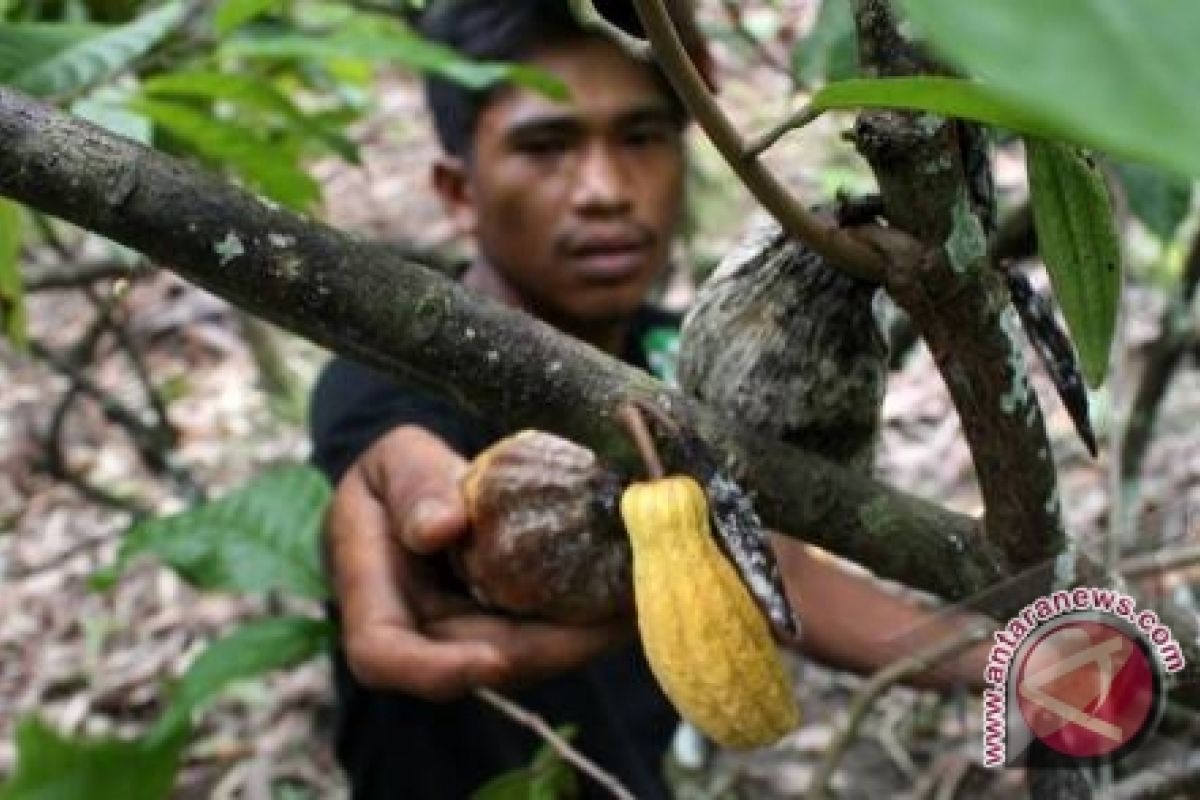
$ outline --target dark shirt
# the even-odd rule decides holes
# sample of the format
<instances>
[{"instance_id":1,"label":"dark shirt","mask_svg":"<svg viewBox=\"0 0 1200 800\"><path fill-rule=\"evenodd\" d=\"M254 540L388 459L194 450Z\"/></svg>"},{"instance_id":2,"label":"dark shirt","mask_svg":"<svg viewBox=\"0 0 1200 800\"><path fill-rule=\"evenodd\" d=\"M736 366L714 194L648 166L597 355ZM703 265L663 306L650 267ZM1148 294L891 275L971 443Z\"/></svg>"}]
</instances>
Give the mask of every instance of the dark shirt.
<instances>
[{"instance_id":1,"label":"dark shirt","mask_svg":"<svg viewBox=\"0 0 1200 800\"><path fill-rule=\"evenodd\" d=\"M340 647L332 655L338 709L334 739L337 755L351 784L354 800L453 800L466 797L496 774L528 765L540 743L534 734L471 696L449 703L432 703L403 694L369 689L358 683L349 672ZM635 644L577 669L509 696L555 726L570 724L578 728L573 743L643 800L670 797L661 773L662 760L678 719L654 681L639 645ZM400 384L356 362L336 357L326 368L316 384L312 404L313 461L334 483L372 442L399 424L414 424L433 432L469 459L503 434L431 392ZM636 316L623 358L646 370L649 358L669 360L669 354L646 352L672 340L678 318L646 308ZM608 796L582 774L579 781L584 797Z\"/></svg>"}]
</instances>

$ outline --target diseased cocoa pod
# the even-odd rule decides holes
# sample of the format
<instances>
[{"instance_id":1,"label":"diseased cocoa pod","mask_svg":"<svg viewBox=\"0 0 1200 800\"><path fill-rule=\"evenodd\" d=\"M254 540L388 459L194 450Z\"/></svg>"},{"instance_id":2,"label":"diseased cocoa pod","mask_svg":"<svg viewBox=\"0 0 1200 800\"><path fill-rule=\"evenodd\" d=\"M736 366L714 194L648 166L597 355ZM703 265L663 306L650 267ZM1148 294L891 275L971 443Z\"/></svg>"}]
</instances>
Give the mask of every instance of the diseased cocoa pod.
<instances>
[{"instance_id":1,"label":"diseased cocoa pod","mask_svg":"<svg viewBox=\"0 0 1200 800\"><path fill-rule=\"evenodd\" d=\"M455 564L480 603L506 610L571 623L591 623L633 614L630 550L616 508L622 484L616 474L604 469L590 450L548 433L529 430L504 439L477 456L461 484L473 533L455 553Z\"/></svg>"},{"instance_id":2,"label":"diseased cocoa pod","mask_svg":"<svg viewBox=\"0 0 1200 800\"><path fill-rule=\"evenodd\" d=\"M762 746L778 740L799 724L799 714L789 680L765 619L728 560L722 554L710 533L708 504L703 489L691 477L678 476L631 485L622 496L620 507L632 547L637 621L647 659L658 682L681 715L723 746L741 748Z\"/></svg>"}]
</instances>

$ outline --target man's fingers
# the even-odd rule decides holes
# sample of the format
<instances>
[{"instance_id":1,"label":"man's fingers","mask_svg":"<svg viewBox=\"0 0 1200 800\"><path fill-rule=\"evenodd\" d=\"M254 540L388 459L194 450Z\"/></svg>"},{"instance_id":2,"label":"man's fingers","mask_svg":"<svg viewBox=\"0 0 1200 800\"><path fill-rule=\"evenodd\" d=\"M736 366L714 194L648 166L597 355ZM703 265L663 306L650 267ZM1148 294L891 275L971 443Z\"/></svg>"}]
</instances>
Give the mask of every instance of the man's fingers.
<instances>
[{"instance_id":1,"label":"man's fingers","mask_svg":"<svg viewBox=\"0 0 1200 800\"><path fill-rule=\"evenodd\" d=\"M502 681L507 669L505 659L487 642L463 641L444 642L427 639L421 632L381 625L370 629L361 630L352 637L348 635L345 641L348 662L358 680L367 686L400 690L431 700L449 700L461 695L475 686L492 685Z\"/></svg>"},{"instance_id":2,"label":"man's fingers","mask_svg":"<svg viewBox=\"0 0 1200 800\"><path fill-rule=\"evenodd\" d=\"M382 437L362 458L363 473L372 492L378 496L386 509L390 532L411 551L426 554L442 549L463 535L467 525L466 513L458 482L468 467L467 462L437 437L418 427L402 426Z\"/></svg>"},{"instance_id":3,"label":"man's fingers","mask_svg":"<svg viewBox=\"0 0 1200 800\"><path fill-rule=\"evenodd\" d=\"M445 619L426 626L427 633L441 642L485 642L500 659L499 670L480 674L487 679L486 685L497 687L526 684L583 665L629 639L634 630L629 621L589 626L576 626L534 622L519 622L488 615L478 614Z\"/></svg>"},{"instance_id":4,"label":"man's fingers","mask_svg":"<svg viewBox=\"0 0 1200 800\"><path fill-rule=\"evenodd\" d=\"M434 642L420 633L415 611L406 601L403 585L415 567L390 536L386 511L369 489L358 467L352 467L339 486L328 519L332 563L337 594L341 607L343 644L351 671L366 685L398 689L432 699L445 699L462 693L471 686L494 681L504 668L504 661L488 642Z\"/></svg>"}]
</instances>

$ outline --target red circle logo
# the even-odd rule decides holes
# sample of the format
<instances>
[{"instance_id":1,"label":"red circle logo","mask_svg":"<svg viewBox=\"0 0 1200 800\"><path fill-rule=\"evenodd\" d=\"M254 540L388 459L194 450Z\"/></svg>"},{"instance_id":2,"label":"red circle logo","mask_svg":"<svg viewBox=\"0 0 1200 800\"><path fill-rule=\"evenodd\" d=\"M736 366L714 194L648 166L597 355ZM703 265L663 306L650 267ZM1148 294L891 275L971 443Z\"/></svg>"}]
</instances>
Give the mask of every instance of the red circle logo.
<instances>
[{"instance_id":1,"label":"red circle logo","mask_svg":"<svg viewBox=\"0 0 1200 800\"><path fill-rule=\"evenodd\" d=\"M1020 711L1031 732L1046 745L1063 754L1079 758L1096 758L1109 756L1138 737L1153 720L1158 688L1153 665L1141 641L1115 624L1092 621L1069 621L1044 632L1027 650L1017 676L1016 695Z\"/></svg>"}]
</instances>

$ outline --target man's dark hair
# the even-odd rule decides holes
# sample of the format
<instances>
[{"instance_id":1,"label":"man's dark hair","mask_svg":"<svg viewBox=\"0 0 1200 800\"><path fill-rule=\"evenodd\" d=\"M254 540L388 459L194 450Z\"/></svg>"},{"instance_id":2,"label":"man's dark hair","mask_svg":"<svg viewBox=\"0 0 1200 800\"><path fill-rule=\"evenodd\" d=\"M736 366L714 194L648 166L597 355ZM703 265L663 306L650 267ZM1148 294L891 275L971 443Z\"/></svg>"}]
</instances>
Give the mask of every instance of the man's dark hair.
<instances>
[{"instance_id":1,"label":"man's dark hair","mask_svg":"<svg viewBox=\"0 0 1200 800\"><path fill-rule=\"evenodd\" d=\"M424 18L421 30L428 39L446 45L475 60L485 61L518 62L527 59L534 49L542 44L590 35L575 19L566 0L445 0L435 3ZM427 101L442 148L451 155L468 157L478 116L490 97L490 92L474 90L431 74L425 81ZM597 0L596 8L608 21L634 36L643 36L642 27L631 3L626 0ZM686 110L658 69L653 68L682 125L686 118Z\"/></svg>"}]
</instances>

